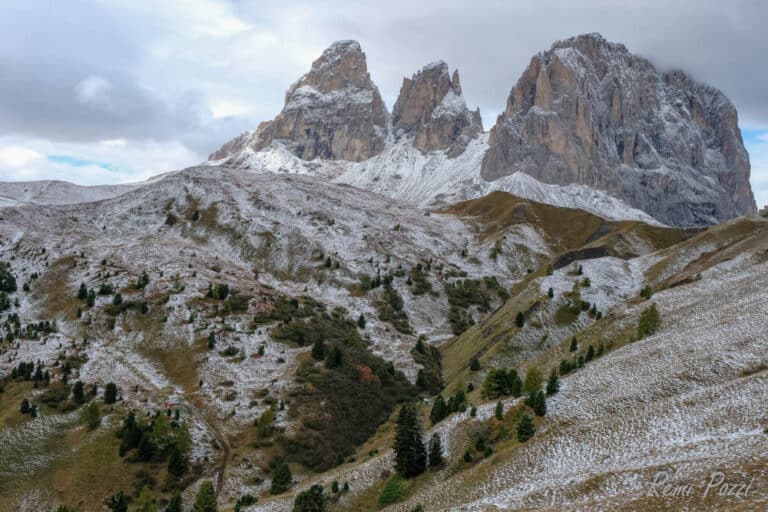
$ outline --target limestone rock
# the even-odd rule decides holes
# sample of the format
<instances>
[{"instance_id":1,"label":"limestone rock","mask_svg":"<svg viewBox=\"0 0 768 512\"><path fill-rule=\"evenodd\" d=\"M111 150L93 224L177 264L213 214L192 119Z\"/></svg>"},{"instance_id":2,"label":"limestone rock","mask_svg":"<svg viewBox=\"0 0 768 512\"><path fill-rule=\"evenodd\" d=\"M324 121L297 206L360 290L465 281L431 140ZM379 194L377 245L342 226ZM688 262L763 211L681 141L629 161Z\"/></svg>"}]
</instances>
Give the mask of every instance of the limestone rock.
<instances>
[{"instance_id":1,"label":"limestone rock","mask_svg":"<svg viewBox=\"0 0 768 512\"><path fill-rule=\"evenodd\" d=\"M608 42L598 34L588 34L556 42L549 51L534 56L510 94L504 113L500 115L489 137L490 147L483 160L482 175L488 181L522 171L543 182L561 185L576 183L603 190L665 223L679 225L711 224L757 211L749 183L750 167L737 122L737 113L732 103L718 90L694 81L681 72L661 73L647 60L632 54L622 45Z\"/></svg>"},{"instance_id":2,"label":"limestone rock","mask_svg":"<svg viewBox=\"0 0 768 512\"><path fill-rule=\"evenodd\" d=\"M409 136L413 137L415 147L423 152L447 150L449 157L455 157L463 152L468 142L483 130L479 110L473 112L468 109L462 94L458 70L451 76L447 64L441 60L424 67L410 78L404 78L400 93L393 110L392 117L393 129L397 136Z\"/></svg>"},{"instance_id":3,"label":"limestone rock","mask_svg":"<svg viewBox=\"0 0 768 512\"><path fill-rule=\"evenodd\" d=\"M241 135L210 156L212 160L223 158L227 155L232 155L246 147L257 152L275 141L283 142L294 154L307 161L316 158L362 161L383 151L387 130L388 114L377 87L373 83L368 72L365 55L356 41L340 41L331 45L312 65L311 70L291 86L287 92L283 110L274 120L262 123L252 135Z\"/></svg>"}]
</instances>

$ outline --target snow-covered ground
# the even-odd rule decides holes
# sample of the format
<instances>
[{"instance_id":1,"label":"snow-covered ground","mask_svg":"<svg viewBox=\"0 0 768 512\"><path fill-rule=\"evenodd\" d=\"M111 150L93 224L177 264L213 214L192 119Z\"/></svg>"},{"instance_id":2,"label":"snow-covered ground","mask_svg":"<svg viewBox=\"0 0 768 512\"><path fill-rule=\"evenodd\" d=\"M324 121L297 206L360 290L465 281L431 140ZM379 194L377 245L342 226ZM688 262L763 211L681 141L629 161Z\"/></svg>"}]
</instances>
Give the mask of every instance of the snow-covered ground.
<instances>
[{"instance_id":1,"label":"snow-covered ground","mask_svg":"<svg viewBox=\"0 0 768 512\"><path fill-rule=\"evenodd\" d=\"M305 295L333 307L342 307L353 320L363 313L372 351L390 361L414 380L418 368L409 352L420 334L432 343L452 337L443 283L465 273L468 278L495 277L507 289L556 254L535 224L518 224L502 231L502 252L493 260L490 255L495 240L480 238L473 221L418 209L420 170L399 190L413 198L408 203L343 183L344 163L326 163L340 166L332 183L303 168L289 172L253 172L206 166L180 171L111 198L74 205L30 205L2 208L0 227L0 260L9 262L20 287L27 282L31 291L15 293L22 324L56 319L58 331L35 340L22 339L1 346L0 374L6 374L20 361L39 360L49 364L62 355L88 355L74 376L89 382L118 382L124 404L145 412L170 406L186 410L195 446L194 459L208 458L207 476L217 473L222 454L220 440L241 435L265 409L263 390L281 400L291 387L298 357L309 349L279 344L268 335L274 324L252 326L253 317L262 301ZM654 294L663 319L660 333L611 352L563 379L561 393L549 400L549 413L536 436L521 448L467 470L438 477L392 510L409 511L419 502L435 510L493 510L523 508L601 509L601 499L612 505L633 503L658 467L679 468L682 481L712 466L735 470L745 461L766 461L766 320L764 309L768 284L763 246L702 272L701 280ZM547 332L550 342L519 357L535 357L593 321L585 318L566 327L548 327L546 320L577 280L588 276L593 284L581 290L582 297L616 320L606 335L633 327L645 303L636 302L649 270L662 256L660 252L626 261L610 257L581 261L583 276L573 276L569 266L530 281L536 297L553 288L555 299L527 322L514 339L531 346ZM123 292L124 300L147 300L151 313L121 315L111 330L102 311L112 296L97 297L96 308L83 312L91 327L74 318L74 298L81 281L90 288L108 282ZM391 466L391 451L317 476L302 476L298 489L315 482L350 481L351 491L339 505L351 504ZM360 291L360 276L402 272L392 284L402 298L414 334L402 334L378 318L376 304L382 290ZM74 418L44 416L0 433L0 454L18 454L19 446L45 438ZM266 483L255 483L254 456L231 463L220 499L225 504L243 492L261 493ZM437 426L449 455L462 452L467 427L493 415L494 404L482 404L475 421L466 415L450 417ZM714 238L662 252L669 263L664 278L730 241ZM222 303L203 298L210 283L226 283L250 298L247 311L220 315ZM415 295L406 275L420 263L435 294ZM258 504L253 510L286 510L293 498L289 495ZM151 281L141 293L128 287L145 270ZM50 461L36 451L29 461L31 470ZM24 501L39 504L51 498L35 490ZM276 423L290 430L288 415L279 411ZM210 332L216 334L216 350L204 347ZM227 357L220 352L231 345L239 354Z\"/></svg>"},{"instance_id":2,"label":"snow-covered ground","mask_svg":"<svg viewBox=\"0 0 768 512\"><path fill-rule=\"evenodd\" d=\"M418 207L434 207L483 196L493 191L505 191L520 197L556 206L581 209L610 220L639 220L652 224L660 224L648 214L633 208L605 193L586 186L574 184L566 186L545 184L521 172L492 181L486 181L480 174L481 163L488 147L488 133L483 133L470 142L464 152L455 158L449 158L443 150L425 154L414 148L412 142L404 138L396 142L390 138L383 153L361 162L336 161L319 159L304 161L276 142L270 147L257 152L247 148L233 159L242 167L257 172L312 174L391 197ZM226 162L218 161L210 164L221 164Z\"/></svg>"}]
</instances>

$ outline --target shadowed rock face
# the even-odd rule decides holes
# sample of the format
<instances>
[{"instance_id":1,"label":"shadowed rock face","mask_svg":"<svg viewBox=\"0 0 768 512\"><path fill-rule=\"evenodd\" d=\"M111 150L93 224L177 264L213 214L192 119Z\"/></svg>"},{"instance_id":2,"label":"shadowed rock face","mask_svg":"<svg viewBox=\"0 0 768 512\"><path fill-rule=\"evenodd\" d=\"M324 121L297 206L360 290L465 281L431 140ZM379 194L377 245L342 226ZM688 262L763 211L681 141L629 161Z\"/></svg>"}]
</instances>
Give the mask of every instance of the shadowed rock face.
<instances>
[{"instance_id":1,"label":"shadowed rock face","mask_svg":"<svg viewBox=\"0 0 768 512\"><path fill-rule=\"evenodd\" d=\"M447 63L440 61L428 65L410 78L404 78L400 93L392 113L393 128L396 134L412 136L416 148L423 152L439 150L448 150L448 156L453 157L462 153L469 141L482 131L482 124L479 110L472 112L467 108L462 93L457 69L450 77Z\"/></svg>"},{"instance_id":2,"label":"shadowed rock face","mask_svg":"<svg viewBox=\"0 0 768 512\"><path fill-rule=\"evenodd\" d=\"M387 130L387 112L378 90L371 80L367 68L365 55L356 41L341 41L333 44L312 64L311 70L290 87L286 94L285 106L282 111L273 121L262 123L254 134L243 134L210 156L213 161L224 158L246 147L257 151L276 141L282 141L295 154L306 161L316 158L362 161L383 151Z\"/></svg>"},{"instance_id":3,"label":"shadowed rock face","mask_svg":"<svg viewBox=\"0 0 768 512\"><path fill-rule=\"evenodd\" d=\"M648 60L630 54L623 45L610 43L597 34L588 34L557 42L547 52L534 56L510 94L506 108L491 131L488 150L482 164L482 178L492 180L521 171L547 183L564 185L576 182L603 190L650 214L662 222L677 225L711 224L757 211L749 183L750 165L737 123L737 113L732 103L716 89L693 81L681 72L659 73Z\"/></svg>"}]
</instances>

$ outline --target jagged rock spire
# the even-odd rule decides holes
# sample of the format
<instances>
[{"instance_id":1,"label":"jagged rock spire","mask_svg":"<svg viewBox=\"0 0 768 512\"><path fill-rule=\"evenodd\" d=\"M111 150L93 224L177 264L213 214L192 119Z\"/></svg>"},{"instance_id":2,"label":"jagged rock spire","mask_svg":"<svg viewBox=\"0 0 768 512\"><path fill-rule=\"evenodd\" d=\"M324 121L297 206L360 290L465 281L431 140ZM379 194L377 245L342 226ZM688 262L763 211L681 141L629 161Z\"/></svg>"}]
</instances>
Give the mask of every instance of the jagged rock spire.
<instances>
[{"instance_id":1,"label":"jagged rock spire","mask_svg":"<svg viewBox=\"0 0 768 512\"><path fill-rule=\"evenodd\" d=\"M368 72L365 55L357 41L338 41L327 48L318 59L314 61L310 70L287 90L284 109L273 121L262 123L255 133L239 136L240 142L233 141L211 156L212 161L234 154L232 144L258 151L276 141L285 144L291 151L302 159L309 160L316 158L362 161L383 151L387 130L387 112L378 89L372 81Z\"/></svg>"},{"instance_id":2,"label":"jagged rock spire","mask_svg":"<svg viewBox=\"0 0 768 512\"><path fill-rule=\"evenodd\" d=\"M410 78L404 78L399 95L392 114L393 129L398 136L408 135L414 137L414 146L423 151L448 150L449 156L455 156L463 152L469 140L482 131L482 125L479 110L472 112L468 109L464 100L457 69L451 77L447 64L441 60L425 66Z\"/></svg>"}]
</instances>

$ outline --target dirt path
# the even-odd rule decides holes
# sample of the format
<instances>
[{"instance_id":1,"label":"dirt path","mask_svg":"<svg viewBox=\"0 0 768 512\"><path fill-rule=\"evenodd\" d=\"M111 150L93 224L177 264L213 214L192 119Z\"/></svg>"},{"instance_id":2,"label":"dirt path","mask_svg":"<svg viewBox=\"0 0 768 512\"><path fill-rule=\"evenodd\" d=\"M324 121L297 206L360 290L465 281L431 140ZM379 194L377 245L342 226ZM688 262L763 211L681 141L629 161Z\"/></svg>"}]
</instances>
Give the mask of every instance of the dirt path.
<instances>
[{"instance_id":1,"label":"dirt path","mask_svg":"<svg viewBox=\"0 0 768 512\"><path fill-rule=\"evenodd\" d=\"M216 495L219 495L223 487L226 470L230 454L230 447L224 436L215 428L214 428L206 418L204 413L198 409L195 405L185 399L185 404L189 411L194 415L204 424L211 434L216 440L218 444L224 452L222 458L218 473L216 485Z\"/></svg>"}]
</instances>

